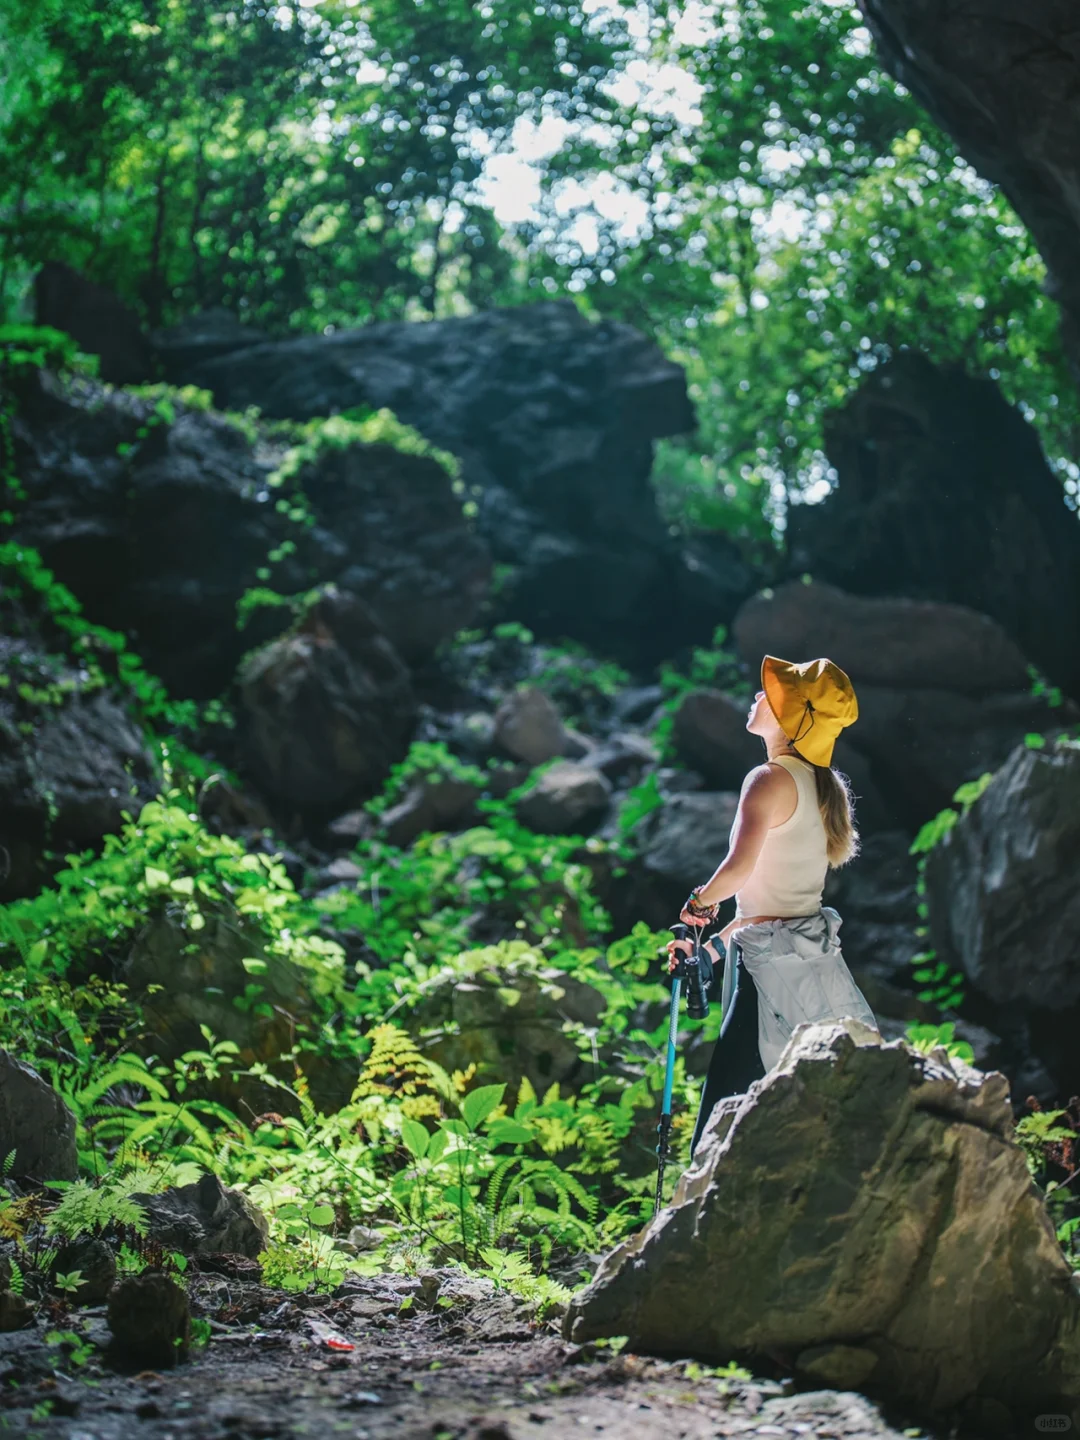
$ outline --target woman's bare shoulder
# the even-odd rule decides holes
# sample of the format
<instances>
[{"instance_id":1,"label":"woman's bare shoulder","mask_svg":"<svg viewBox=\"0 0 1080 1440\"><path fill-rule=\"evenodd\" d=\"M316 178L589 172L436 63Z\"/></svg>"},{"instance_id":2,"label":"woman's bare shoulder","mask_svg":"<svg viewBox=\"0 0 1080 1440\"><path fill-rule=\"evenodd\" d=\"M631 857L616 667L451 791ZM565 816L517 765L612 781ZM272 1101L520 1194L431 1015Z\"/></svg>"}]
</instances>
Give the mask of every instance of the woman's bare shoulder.
<instances>
[{"instance_id":1,"label":"woman's bare shoulder","mask_svg":"<svg viewBox=\"0 0 1080 1440\"><path fill-rule=\"evenodd\" d=\"M797 787L794 778L784 766L771 761L766 761L750 770L744 778L741 795L768 796L785 796Z\"/></svg>"}]
</instances>

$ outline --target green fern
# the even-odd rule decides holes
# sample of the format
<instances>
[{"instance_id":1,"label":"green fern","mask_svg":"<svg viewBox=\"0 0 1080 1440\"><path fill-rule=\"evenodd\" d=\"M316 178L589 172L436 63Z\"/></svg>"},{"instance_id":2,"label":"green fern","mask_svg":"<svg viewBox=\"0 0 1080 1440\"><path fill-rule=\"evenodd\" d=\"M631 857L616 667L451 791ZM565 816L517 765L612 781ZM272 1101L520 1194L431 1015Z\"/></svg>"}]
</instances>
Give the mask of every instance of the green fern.
<instances>
[{"instance_id":1,"label":"green fern","mask_svg":"<svg viewBox=\"0 0 1080 1440\"><path fill-rule=\"evenodd\" d=\"M147 1235L148 1223L145 1211L129 1197L147 1187L147 1177L143 1172L133 1174L95 1187L82 1179L68 1185L59 1204L45 1220L46 1234L59 1236L68 1243L83 1234L98 1234L110 1227L122 1227L132 1230L141 1237Z\"/></svg>"}]
</instances>

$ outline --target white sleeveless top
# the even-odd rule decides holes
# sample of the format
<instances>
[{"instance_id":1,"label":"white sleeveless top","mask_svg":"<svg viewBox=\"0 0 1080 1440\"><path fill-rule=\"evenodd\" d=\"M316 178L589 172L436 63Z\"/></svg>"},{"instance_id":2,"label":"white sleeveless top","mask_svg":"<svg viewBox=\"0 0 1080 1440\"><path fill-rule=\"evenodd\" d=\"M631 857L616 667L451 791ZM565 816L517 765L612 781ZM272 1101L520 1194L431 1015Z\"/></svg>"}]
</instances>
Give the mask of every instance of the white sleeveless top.
<instances>
[{"instance_id":1,"label":"white sleeveless top","mask_svg":"<svg viewBox=\"0 0 1080 1440\"><path fill-rule=\"evenodd\" d=\"M780 755L772 763L782 765L792 776L797 786L797 803L793 814L783 823L770 829L751 875L736 896L736 918L763 915L785 918L815 914L821 909L824 884L828 868L826 834L817 799L817 789L813 765L797 757Z\"/></svg>"}]
</instances>

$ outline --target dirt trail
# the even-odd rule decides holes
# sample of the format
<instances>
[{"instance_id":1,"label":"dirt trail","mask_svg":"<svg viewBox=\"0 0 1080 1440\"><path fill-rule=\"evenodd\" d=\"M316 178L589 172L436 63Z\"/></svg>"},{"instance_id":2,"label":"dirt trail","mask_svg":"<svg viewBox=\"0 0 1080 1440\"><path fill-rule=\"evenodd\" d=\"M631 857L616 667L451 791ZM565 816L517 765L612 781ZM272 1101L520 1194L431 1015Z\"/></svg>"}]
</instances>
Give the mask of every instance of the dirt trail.
<instances>
[{"instance_id":1,"label":"dirt trail","mask_svg":"<svg viewBox=\"0 0 1080 1440\"><path fill-rule=\"evenodd\" d=\"M108 1333L103 1310L74 1312L61 1326L86 1338L79 1350L67 1342L46 1343L46 1326L0 1336L0 1434L33 1440L284 1440L341 1436L361 1440L580 1440L586 1435L643 1440L701 1440L730 1436L870 1440L896 1440L926 1432L894 1427L864 1397L830 1391L795 1393L781 1381L720 1378L689 1362L667 1362L566 1343L550 1327L528 1322L520 1304L504 1293L443 1298L443 1307L417 1308L406 1292L417 1283L364 1282L334 1297L287 1297L255 1285L203 1276L192 1281L193 1311L211 1319L211 1338L189 1361L164 1372L123 1373L107 1353Z\"/></svg>"}]
</instances>

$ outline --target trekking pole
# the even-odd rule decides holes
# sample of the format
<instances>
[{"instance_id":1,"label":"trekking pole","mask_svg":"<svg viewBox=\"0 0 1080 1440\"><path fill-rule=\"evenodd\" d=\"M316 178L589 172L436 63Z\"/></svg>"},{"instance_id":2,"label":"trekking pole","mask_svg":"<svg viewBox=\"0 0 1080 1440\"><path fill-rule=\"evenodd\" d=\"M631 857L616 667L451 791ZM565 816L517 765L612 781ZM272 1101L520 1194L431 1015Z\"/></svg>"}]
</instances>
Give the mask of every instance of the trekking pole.
<instances>
[{"instance_id":1,"label":"trekking pole","mask_svg":"<svg viewBox=\"0 0 1080 1440\"><path fill-rule=\"evenodd\" d=\"M672 1115L672 1101L675 1057L677 1041L679 1010L684 962L680 960L672 975L665 1080L661 1115L658 1126L659 1141L657 1146L658 1168L654 1216L662 1206L663 1181L667 1158ZM670 927L677 941L686 939L689 928L686 924L677 924Z\"/></svg>"}]
</instances>

